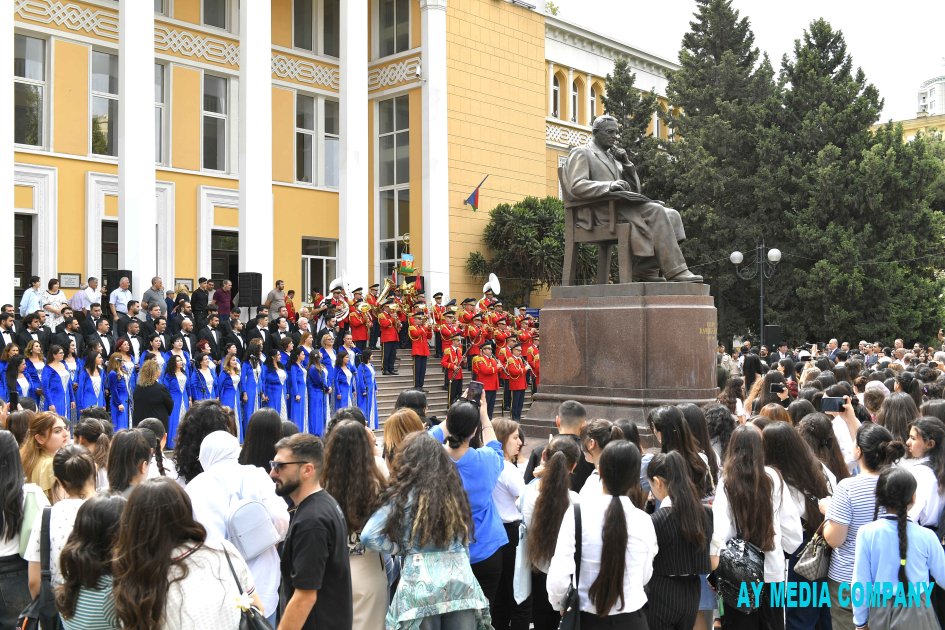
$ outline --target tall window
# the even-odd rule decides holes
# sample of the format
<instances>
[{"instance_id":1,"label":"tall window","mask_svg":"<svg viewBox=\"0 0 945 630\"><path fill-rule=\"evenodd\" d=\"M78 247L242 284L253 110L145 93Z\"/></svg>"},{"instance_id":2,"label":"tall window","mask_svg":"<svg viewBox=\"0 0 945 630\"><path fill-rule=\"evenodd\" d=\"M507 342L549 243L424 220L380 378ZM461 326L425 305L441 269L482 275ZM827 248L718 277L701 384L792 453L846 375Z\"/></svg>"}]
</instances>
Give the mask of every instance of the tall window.
<instances>
[{"instance_id":1,"label":"tall window","mask_svg":"<svg viewBox=\"0 0 945 630\"><path fill-rule=\"evenodd\" d=\"M293 43L295 47L334 57L339 57L340 0L293 0ZM317 32L321 34L316 37Z\"/></svg>"},{"instance_id":2,"label":"tall window","mask_svg":"<svg viewBox=\"0 0 945 630\"><path fill-rule=\"evenodd\" d=\"M106 272L118 269L119 256L118 229L118 222L113 220L103 220L101 228L101 276L106 276Z\"/></svg>"},{"instance_id":3,"label":"tall window","mask_svg":"<svg viewBox=\"0 0 945 630\"><path fill-rule=\"evenodd\" d=\"M203 169L226 171L226 154L227 108L227 95L228 83L227 79L212 75L204 74L203 111L202 119L203 125Z\"/></svg>"},{"instance_id":4,"label":"tall window","mask_svg":"<svg viewBox=\"0 0 945 630\"><path fill-rule=\"evenodd\" d=\"M574 81L571 86L571 105L570 118L571 122L577 122L579 106L579 94L578 83Z\"/></svg>"},{"instance_id":5,"label":"tall window","mask_svg":"<svg viewBox=\"0 0 945 630\"><path fill-rule=\"evenodd\" d=\"M92 51L92 106L91 121L92 153L102 155L117 156L118 112L119 103L118 98L118 55L96 51Z\"/></svg>"},{"instance_id":6,"label":"tall window","mask_svg":"<svg viewBox=\"0 0 945 630\"><path fill-rule=\"evenodd\" d=\"M379 0L379 55L382 57L395 54L409 49L409 0Z\"/></svg>"},{"instance_id":7,"label":"tall window","mask_svg":"<svg viewBox=\"0 0 945 630\"><path fill-rule=\"evenodd\" d=\"M553 79L552 90L552 110L551 115L556 118L559 118L560 106L560 83L558 77L554 75Z\"/></svg>"},{"instance_id":8,"label":"tall window","mask_svg":"<svg viewBox=\"0 0 945 630\"><path fill-rule=\"evenodd\" d=\"M327 291L329 283L336 277L337 263L337 243L333 241L307 238L302 238L302 301L310 300L314 291L318 291L324 295Z\"/></svg>"},{"instance_id":9,"label":"tall window","mask_svg":"<svg viewBox=\"0 0 945 630\"><path fill-rule=\"evenodd\" d=\"M597 107L597 93L595 87L590 87L590 105L589 120L589 124L593 124L596 117Z\"/></svg>"},{"instance_id":10,"label":"tall window","mask_svg":"<svg viewBox=\"0 0 945 630\"><path fill-rule=\"evenodd\" d=\"M381 276L389 275L396 266L403 250L403 236L409 229L409 112L407 95L378 102L379 116L379 178L379 259Z\"/></svg>"},{"instance_id":11,"label":"tall window","mask_svg":"<svg viewBox=\"0 0 945 630\"><path fill-rule=\"evenodd\" d=\"M17 34L15 38L14 95L15 121L14 135L16 144L42 146L44 142L43 124L44 118L45 72L45 40Z\"/></svg>"},{"instance_id":12,"label":"tall window","mask_svg":"<svg viewBox=\"0 0 945 630\"><path fill-rule=\"evenodd\" d=\"M227 0L202 0L202 7L203 11L202 20L204 25L212 26L224 29L228 29Z\"/></svg>"},{"instance_id":13,"label":"tall window","mask_svg":"<svg viewBox=\"0 0 945 630\"><path fill-rule=\"evenodd\" d=\"M324 125L325 185L331 187L338 187L339 183L340 139L339 133L340 121L338 101L325 100L324 107Z\"/></svg>"},{"instance_id":14,"label":"tall window","mask_svg":"<svg viewBox=\"0 0 945 630\"><path fill-rule=\"evenodd\" d=\"M155 108L155 163L162 164L163 152L165 96L165 69L163 65L159 64L155 64L154 70Z\"/></svg>"},{"instance_id":15,"label":"tall window","mask_svg":"<svg viewBox=\"0 0 945 630\"><path fill-rule=\"evenodd\" d=\"M167 0L154 0L154 11L159 14L166 15L166 8L167 10L166 4Z\"/></svg>"},{"instance_id":16,"label":"tall window","mask_svg":"<svg viewBox=\"0 0 945 630\"><path fill-rule=\"evenodd\" d=\"M212 230L211 235L211 278L215 280L229 279L234 285L233 292L238 292L239 250L239 237L238 232L219 230Z\"/></svg>"},{"instance_id":17,"label":"tall window","mask_svg":"<svg viewBox=\"0 0 945 630\"><path fill-rule=\"evenodd\" d=\"M297 93L296 110L296 180L300 182L313 183L315 170L315 101L313 97Z\"/></svg>"}]
</instances>

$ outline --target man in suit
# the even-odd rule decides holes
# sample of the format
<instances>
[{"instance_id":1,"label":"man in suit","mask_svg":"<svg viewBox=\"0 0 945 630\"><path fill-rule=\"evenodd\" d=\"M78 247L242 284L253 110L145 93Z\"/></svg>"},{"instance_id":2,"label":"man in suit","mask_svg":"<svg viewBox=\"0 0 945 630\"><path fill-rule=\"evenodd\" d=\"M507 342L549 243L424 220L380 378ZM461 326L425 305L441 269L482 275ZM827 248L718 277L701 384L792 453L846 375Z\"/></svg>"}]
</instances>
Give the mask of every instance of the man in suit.
<instances>
[{"instance_id":1,"label":"man in suit","mask_svg":"<svg viewBox=\"0 0 945 630\"><path fill-rule=\"evenodd\" d=\"M115 349L116 345L114 336L110 333L110 325L107 319L101 318L97 323L96 334L86 339L86 343L90 345L96 342L100 343L102 347L102 353L103 359L107 361L108 358Z\"/></svg>"},{"instance_id":2,"label":"man in suit","mask_svg":"<svg viewBox=\"0 0 945 630\"><path fill-rule=\"evenodd\" d=\"M638 184L635 168L629 159L625 150L614 146L618 135L618 122L613 116L604 115L595 119L593 126L593 138L584 145L571 150L565 168L564 175L572 200L583 201L601 200L601 205L582 210L574 217L577 227L588 228L605 223L606 201L613 198L619 198L617 205L618 222L631 224L630 247L634 259L633 280L646 281L658 281L662 279L678 282L702 282L702 277L690 272L677 242L686 237L677 212L643 196L631 182Z\"/></svg>"},{"instance_id":3,"label":"man in suit","mask_svg":"<svg viewBox=\"0 0 945 630\"><path fill-rule=\"evenodd\" d=\"M154 303L148 310L146 318L143 323L142 328L143 334L147 337L156 332L155 324L158 319L162 318L160 306Z\"/></svg>"},{"instance_id":4,"label":"man in suit","mask_svg":"<svg viewBox=\"0 0 945 630\"><path fill-rule=\"evenodd\" d=\"M76 347L76 356L80 358L84 358L85 352L85 344L79 322L73 317L68 317L64 320L63 331L53 336L53 342L65 348L69 347L70 343L74 342Z\"/></svg>"},{"instance_id":5,"label":"man in suit","mask_svg":"<svg viewBox=\"0 0 945 630\"><path fill-rule=\"evenodd\" d=\"M779 343L777 351L774 354L774 363L783 359L788 359L795 360L794 355L790 352L787 341L783 340Z\"/></svg>"},{"instance_id":6,"label":"man in suit","mask_svg":"<svg viewBox=\"0 0 945 630\"><path fill-rule=\"evenodd\" d=\"M205 325L207 309L210 299L207 278L201 277L198 281L198 287L193 290L190 299L195 319L195 326L199 331Z\"/></svg>"},{"instance_id":7,"label":"man in suit","mask_svg":"<svg viewBox=\"0 0 945 630\"><path fill-rule=\"evenodd\" d=\"M153 333L159 336L161 340L161 352L168 352L171 348L170 336L167 330L167 321L165 317L159 317L153 322L154 328ZM149 338L151 334L145 334L145 338Z\"/></svg>"},{"instance_id":8,"label":"man in suit","mask_svg":"<svg viewBox=\"0 0 945 630\"><path fill-rule=\"evenodd\" d=\"M236 356L242 360L247 346L245 341L242 336L242 331L238 329L243 323L239 322L236 329L231 329L231 332L227 333L224 330L221 324L221 332L223 332L224 343L224 347L229 343L233 343L236 347Z\"/></svg>"},{"instance_id":9,"label":"man in suit","mask_svg":"<svg viewBox=\"0 0 945 630\"><path fill-rule=\"evenodd\" d=\"M260 338L263 343L263 352L268 353L272 347L272 336L268 329L269 319L267 315L261 314L256 317L256 325L251 328L245 337L247 345L255 338Z\"/></svg>"},{"instance_id":10,"label":"man in suit","mask_svg":"<svg viewBox=\"0 0 945 630\"><path fill-rule=\"evenodd\" d=\"M50 331L42 326L42 318L39 312L29 313L23 320L25 326L18 339L20 348L25 350L28 343L33 340L39 341L44 353L47 351L50 343Z\"/></svg>"},{"instance_id":11,"label":"man in suit","mask_svg":"<svg viewBox=\"0 0 945 630\"><path fill-rule=\"evenodd\" d=\"M214 361L219 361L222 357L223 336L219 328L219 316L214 313L208 315L207 326L202 329L198 335L198 340L207 340L209 344L210 349L209 353Z\"/></svg>"},{"instance_id":12,"label":"man in suit","mask_svg":"<svg viewBox=\"0 0 945 630\"><path fill-rule=\"evenodd\" d=\"M237 307L232 307L229 314L224 318L221 313L220 329L224 336L225 337L233 336L235 323L240 320L241 310Z\"/></svg>"},{"instance_id":13,"label":"man in suit","mask_svg":"<svg viewBox=\"0 0 945 630\"><path fill-rule=\"evenodd\" d=\"M194 317L192 309L192 305L189 300L183 300L179 303L177 312L169 317L169 327L171 334L176 334L182 331L182 322L185 320L189 320L193 321Z\"/></svg>"},{"instance_id":14,"label":"man in suit","mask_svg":"<svg viewBox=\"0 0 945 630\"><path fill-rule=\"evenodd\" d=\"M8 345L17 343L17 336L13 326L15 319L11 313L5 312L0 313L0 353Z\"/></svg>"},{"instance_id":15,"label":"man in suit","mask_svg":"<svg viewBox=\"0 0 945 630\"><path fill-rule=\"evenodd\" d=\"M140 303L135 300L130 300L127 305L127 313L119 313L115 325L115 331L118 337L126 336L128 324L131 319L137 319L140 311Z\"/></svg>"},{"instance_id":16,"label":"man in suit","mask_svg":"<svg viewBox=\"0 0 945 630\"><path fill-rule=\"evenodd\" d=\"M279 316L276 320L274 328L271 337L271 344L273 348L281 348L281 343L283 339L292 337L288 321L285 317Z\"/></svg>"},{"instance_id":17,"label":"man in suit","mask_svg":"<svg viewBox=\"0 0 945 630\"><path fill-rule=\"evenodd\" d=\"M96 334L99 320L103 319L103 312L101 304L97 303L92 303L89 310L89 315L81 324L81 332L87 337Z\"/></svg>"}]
</instances>

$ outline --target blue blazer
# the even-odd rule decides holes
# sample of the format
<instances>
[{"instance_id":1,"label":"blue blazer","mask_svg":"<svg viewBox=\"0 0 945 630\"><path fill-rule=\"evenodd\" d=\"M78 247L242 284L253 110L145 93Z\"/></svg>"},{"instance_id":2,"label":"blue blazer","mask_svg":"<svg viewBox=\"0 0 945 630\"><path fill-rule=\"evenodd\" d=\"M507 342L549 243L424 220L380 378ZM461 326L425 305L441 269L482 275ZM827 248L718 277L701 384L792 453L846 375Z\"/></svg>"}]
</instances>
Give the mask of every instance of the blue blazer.
<instances>
[{"instance_id":1,"label":"blue blazer","mask_svg":"<svg viewBox=\"0 0 945 630\"><path fill-rule=\"evenodd\" d=\"M64 388L59 374L52 368L47 365L43 369L41 377L41 386L43 390L43 410L48 411L51 406L55 406L56 413L62 416L69 417L71 405L75 400L73 391L71 386L71 382Z\"/></svg>"},{"instance_id":2,"label":"blue blazer","mask_svg":"<svg viewBox=\"0 0 945 630\"><path fill-rule=\"evenodd\" d=\"M78 411L95 406L105 407L105 391L107 387L107 382L103 370L99 367L98 372L101 379L99 392L96 396L91 378L85 369L81 369L78 373L76 381L78 385L75 397L76 407Z\"/></svg>"}]
</instances>

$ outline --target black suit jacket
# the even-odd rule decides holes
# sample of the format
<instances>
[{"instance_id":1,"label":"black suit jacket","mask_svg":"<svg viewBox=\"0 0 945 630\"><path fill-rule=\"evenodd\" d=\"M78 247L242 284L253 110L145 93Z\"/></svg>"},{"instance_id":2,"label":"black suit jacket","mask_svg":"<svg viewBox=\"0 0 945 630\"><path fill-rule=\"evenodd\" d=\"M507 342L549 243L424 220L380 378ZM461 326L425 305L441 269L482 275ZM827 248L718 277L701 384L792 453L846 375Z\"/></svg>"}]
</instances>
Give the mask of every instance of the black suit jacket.
<instances>
[{"instance_id":1,"label":"black suit jacket","mask_svg":"<svg viewBox=\"0 0 945 630\"><path fill-rule=\"evenodd\" d=\"M49 330L44 327L40 327L37 332L37 337L43 350L44 356L48 349L51 341L50 337L51 337ZM19 336L19 346L24 353L28 342L33 340L32 336L25 327Z\"/></svg>"},{"instance_id":2,"label":"black suit jacket","mask_svg":"<svg viewBox=\"0 0 945 630\"><path fill-rule=\"evenodd\" d=\"M272 345L272 334L266 329L264 338L258 326L253 326L245 336L247 347L253 339L259 338L263 339L263 352L269 352L273 346Z\"/></svg>"},{"instance_id":3,"label":"black suit jacket","mask_svg":"<svg viewBox=\"0 0 945 630\"><path fill-rule=\"evenodd\" d=\"M245 341L238 335L230 331L230 334L225 337L224 346L228 343L232 343L236 345L237 350L235 355L242 361L243 357L244 357L247 345Z\"/></svg>"},{"instance_id":4,"label":"black suit jacket","mask_svg":"<svg viewBox=\"0 0 945 630\"><path fill-rule=\"evenodd\" d=\"M9 342L17 345L18 346L20 345L17 331L12 327L8 330L9 338ZM0 353L7 346L7 341L4 335L0 334ZM24 349L20 347L21 351Z\"/></svg>"},{"instance_id":5,"label":"black suit jacket","mask_svg":"<svg viewBox=\"0 0 945 630\"><path fill-rule=\"evenodd\" d=\"M192 333L180 333L184 340L184 350L190 354L193 359L197 352L197 340L196 336Z\"/></svg>"},{"instance_id":6,"label":"black suit jacket","mask_svg":"<svg viewBox=\"0 0 945 630\"><path fill-rule=\"evenodd\" d=\"M97 333L93 335L86 337L86 345L90 344L94 342L98 342L102 344L102 356L107 361L108 357L115 351L116 345L116 337L110 332L106 335L104 335L104 340L108 341L106 344L103 340L103 336Z\"/></svg>"},{"instance_id":7,"label":"black suit jacket","mask_svg":"<svg viewBox=\"0 0 945 630\"><path fill-rule=\"evenodd\" d=\"M205 327L198 333L198 340L207 340L210 347L210 354L214 360L220 360L222 357L222 347L224 338L222 331L217 327L211 334L211 330L209 327Z\"/></svg>"},{"instance_id":8,"label":"black suit jacket","mask_svg":"<svg viewBox=\"0 0 945 630\"><path fill-rule=\"evenodd\" d=\"M81 322L80 326L80 330L85 337L88 337L97 334L97 324L98 320L94 320L90 315Z\"/></svg>"},{"instance_id":9,"label":"black suit jacket","mask_svg":"<svg viewBox=\"0 0 945 630\"><path fill-rule=\"evenodd\" d=\"M128 341L130 347L129 351L137 365L141 353L145 348L146 345L144 340L139 336L130 336L126 334L116 339L116 347L119 341L125 340ZM136 350L133 340L136 340L138 345Z\"/></svg>"},{"instance_id":10,"label":"black suit jacket","mask_svg":"<svg viewBox=\"0 0 945 630\"><path fill-rule=\"evenodd\" d=\"M74 339L76 344L76 357L84 358L85 352L85 340L81 332L73 332L71 339L69 336L70 333L63 332L53 335L51 343L57 344L63 347L64 349L67 348L71 340Z\"/></svg>"}]
</instances>

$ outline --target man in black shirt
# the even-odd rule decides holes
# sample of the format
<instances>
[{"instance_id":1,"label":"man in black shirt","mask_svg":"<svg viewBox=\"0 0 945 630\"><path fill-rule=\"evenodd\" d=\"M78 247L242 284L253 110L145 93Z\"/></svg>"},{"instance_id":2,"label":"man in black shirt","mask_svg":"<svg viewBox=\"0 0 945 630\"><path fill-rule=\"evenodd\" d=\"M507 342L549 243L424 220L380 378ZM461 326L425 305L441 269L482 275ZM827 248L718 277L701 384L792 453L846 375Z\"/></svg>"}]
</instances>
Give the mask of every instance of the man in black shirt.
<instances>
[{"instance_id":1,"label":"man in black shirt","mask_svg":"<svg viewBox=\"0 0 945 630\"><path fill-rule=\"evenodd\" d=\"M555 422L558 429L559 435L572 438L581 446L581 432L586 422L586 410L581 403L569 400L562 403L559 407ZM578 493L594 470L594 465L589 462L582 456L571 474L571 490ZM524 479L526 484L531 482L534 477L534 470L540 466L544 445L532 451L524 473Z\"/></svg>"},{"instance_id":2,"label":"man in black shirt","mask_svg":"<svg viewBox=\"0 0 945 630\"><path fill-rule=\"evenodd\" d=\"M282 615L278 630L350 630L353 623L352 587L348 555L347 528L343 514L337 503L321 486L319 481L324 462L324 446L319 438L309 434L299 433L278 441L270 474L276 485L277 495L291 498L294 509L287 534L280 550L282 579L281 607Z\"/></svg>"}]
</instances>

